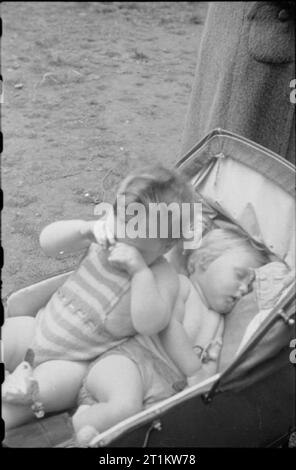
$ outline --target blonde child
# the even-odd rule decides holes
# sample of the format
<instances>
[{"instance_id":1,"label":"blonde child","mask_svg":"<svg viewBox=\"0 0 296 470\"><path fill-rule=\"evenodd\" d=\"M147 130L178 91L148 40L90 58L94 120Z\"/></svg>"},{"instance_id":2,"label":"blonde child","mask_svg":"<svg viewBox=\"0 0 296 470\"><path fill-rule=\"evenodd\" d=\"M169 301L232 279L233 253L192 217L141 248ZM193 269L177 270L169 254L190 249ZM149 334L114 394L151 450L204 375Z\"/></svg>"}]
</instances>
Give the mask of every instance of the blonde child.
<instances>
[{"instance_id":1,"label":"blonde child","mask_svg":"<svg viewBox=\"0 0 296 470\"><path fill-rule=\"evenodd\" d=\"M172 229L166 238L160 238L158 223L151 228L152 221L147 217L147 212L139 218L139 223L147 223L147 230L154 229L157 238L129 236L125 229L130 217L121 221L118 208L115 204L115 237L109 232L110 247L100 246L97 242L102 243L101 232L107 229L105 222L89 222L78 220L56 222L45 228L40 237L41 246L48 255L55 256L61 252L89 248L86 255L79 267L53 295L45 307L40 310L31 325L33 339L28 349L34 361L34 370L30 377L30 367L25 363L25 380L18 376L24 372L22 367L9 376L3 386L3 401L2 414L7 429L25 423L35 415L66 409L73 405L89 362L137 333L152 335L158 333L168 325L178 292L178 276L163 256L178 240L172 236ZM130 204L137 203L149 210L149 203L190 203L193 199L191 188L178 173L161 167L134 173L127 177L119 187L118 195L125 196L125 210ZM4 331L4 345L7 361L13 346L9 341L12 327L16 338L25 321L20 317L12 319L13 323L10 329L8 318ZM173 222L181 226L180 212L169 221L170 229ZM27 389L21 390L23 384L27 384Z\"/></svg>"},{"instance_id":2,"label":"blonde child","mask_svg":"<svg viewBox=\"0 0 296 470\"><path fill-rule=\"evenodd\" d=\"M204 379L215 373L217 369L217 362L222 344L223 326L223 315L228 314L239 299L249 291L253 278L253 270L268 261L267 256L252 245L249 240L234 230L215 229L204 237L201 247L191 254L188 264L189 278L179 274L179 286L178 295L169 324L160 334L149 337L138 335L106 353L91 365L80 394L81 404L73 418L74 427L80 443L85 443L98 433L107 429L121 420L141 410L145 406L170 396L183 388L187 383L191 385Z\"/></svg>"}]
</instances>

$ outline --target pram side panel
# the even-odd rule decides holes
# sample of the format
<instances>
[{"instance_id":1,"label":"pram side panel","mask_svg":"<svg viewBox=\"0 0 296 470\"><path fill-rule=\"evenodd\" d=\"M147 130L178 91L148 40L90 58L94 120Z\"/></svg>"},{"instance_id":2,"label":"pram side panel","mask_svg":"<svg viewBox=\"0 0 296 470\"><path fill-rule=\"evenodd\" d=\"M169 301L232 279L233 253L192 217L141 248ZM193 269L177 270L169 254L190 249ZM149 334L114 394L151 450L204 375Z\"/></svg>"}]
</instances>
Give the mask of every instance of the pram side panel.
<instances>
[{"instance_id":1,"label":"pram side panel","mask_svg":"<svg viewBox=\"0 0 296 470\"><path fill-rule=\"evenodd\" d=\"M174 407L160 418L161 430L153 430L149 433L150 426L146 424L135 430L126 434L112 443L111 447L143 446L146 437L148 447L193 447L197 448L208 447L265 447L271 445L282 437L286 436L295 426L295 368L288 363L286 366L263 380L237 393L228 391L216 396L211 403L205 404L200 396L191 399Z\"/></svg>"},{"instance_id":2,"label":"pram side panel","mask_svg":"<svg viewBox=\"0 0 296 470\"><path fill-rule=\"evenodd\" d=\"M60 274L59 274L24 288L12 294L7 298L6 302L5 317L11 317L27 315L30 316L35 316L39 309L45 305L51 296L65 281L72 271Z\"/></svg>"}]
</instances>

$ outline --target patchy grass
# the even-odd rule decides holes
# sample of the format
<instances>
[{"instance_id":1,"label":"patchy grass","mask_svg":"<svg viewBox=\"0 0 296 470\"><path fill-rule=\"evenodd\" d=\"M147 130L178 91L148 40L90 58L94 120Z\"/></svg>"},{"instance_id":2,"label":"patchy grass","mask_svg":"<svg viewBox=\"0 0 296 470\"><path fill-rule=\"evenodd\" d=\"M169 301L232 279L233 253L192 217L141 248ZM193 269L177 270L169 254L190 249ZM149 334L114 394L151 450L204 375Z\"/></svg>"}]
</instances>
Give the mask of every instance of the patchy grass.
<instances>
[{"instance_id":1,"label":"patchy grass","mask_svg":"<svg viewBox=\"0 0 296 470\"><path fill-rule=\"evenodd\" d=\"M200 16L198 15L194 15L189 18L189 23L195 24L199 25L204 23L204 19Z\"/></svg>"},{"instance_id":2,"label":"patchy grass","mask_svg":"<svg viewBox=\"0 0 296 470\"><path fill-rule=\"evenodd\" d=\"M149 61L149 57L144 53L135 49L134 48L134 52L131 56L131 58L137 61L142 61L146 62Z\"/></svg>"},{"instance_id":3,"label":"patchy grass","mask_svg":"<svg viewBox=\"0 0 296 470\"><path fill-rule=\"evenodd\" d=\"M68 260L46 260L38 246L38 229L59 218L91 218L97 200L112 200L119 181L132 169L158 161L173 165L177 158L190 93L183 85L194 75L196 52L202 27L192 23L183 24L186 19L198 14L204 4L182 2L3 2L2 15L7 29L2 39L2 73L7 81L3 122L4 129L3 184L5 209L2 218L2 236L6 251L3 273L3 293L13 290L67 266ZM35 249L25 255L22 248L31 239ZM14 259L20 260L20 265L9 270ZM14 88L18 84L23 84L23 88ZM17 221L12 217L18 211ZM169 97L156 97L156 93ZM182 35L175 34L181 29Z\"/></svg>"}]
</instances>

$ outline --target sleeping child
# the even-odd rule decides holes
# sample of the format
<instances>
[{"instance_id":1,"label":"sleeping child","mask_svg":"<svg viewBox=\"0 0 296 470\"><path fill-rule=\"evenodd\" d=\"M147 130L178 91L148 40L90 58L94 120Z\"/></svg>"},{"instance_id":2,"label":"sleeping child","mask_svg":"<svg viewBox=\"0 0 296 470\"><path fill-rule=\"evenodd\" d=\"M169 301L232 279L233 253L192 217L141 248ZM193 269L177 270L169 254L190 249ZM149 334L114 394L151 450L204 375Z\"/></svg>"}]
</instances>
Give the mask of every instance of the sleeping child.
<instances>
[{"instance_id":1,"label":"sleeping child","mask_svg":"<svg viewBox=\"0 0 296 470\"><path fill-rule=\"evenodd\" d=\"M223 326L223 316L232 310L237 301L251 289L255 269L269 261L267 255L255 247L249 239L236 230L214 229L204 236L201 247L195 250L189 258L188 264L189 278L179 274L179 286L177 298L169 324L157 335L137 335L108 351L90 364L79 396L80 406L73 417L73 424L79 443L86 444L96 435L125 418L134 414L150 404L172 395L186 386L196 383L214 374L217 369L217 362L222 344ZM142 294L145 303L145 288Z\"/></svg>"}]
</instances>

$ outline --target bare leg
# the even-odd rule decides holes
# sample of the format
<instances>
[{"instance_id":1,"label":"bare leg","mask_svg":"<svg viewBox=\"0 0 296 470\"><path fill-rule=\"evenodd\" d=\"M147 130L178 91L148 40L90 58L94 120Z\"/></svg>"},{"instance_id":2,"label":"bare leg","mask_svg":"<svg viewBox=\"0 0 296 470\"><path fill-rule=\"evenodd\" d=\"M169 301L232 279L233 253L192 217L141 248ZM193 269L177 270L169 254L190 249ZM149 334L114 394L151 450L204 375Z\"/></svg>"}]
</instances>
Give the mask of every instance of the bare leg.
<instances>
[{"instance_id":1,"label":"bare leg","mask_svg":"<svg viewBox=\"0 0 296 470\"><path fill-rule=\"evenodd\" d=\"M24 359L25 354L31 343L35 332L35 327L36 321L34 317L26 316L21 316L19 317L15 317L7 318L2 329L3 350L4 354L3 360L5 364L5 368L11 373Z\"/></svg>"},{"instance_id":2,"label":"bare leg","mask_svg":"<svg viewBox=\"0 0 296 470\"><path fill-rule=\"evenodd\" d=\"M68 409L72 407L76 404L76 398L88 366L87 363L72 362L68 361L56 360L46 362L38 366L34 372L34 376L38 381L40 393L39 392L40 400L43 404L46 412L56 412ZM5 423L6 430L13 428L30 421L34 419L34 415L29 406L16 405L2 402L2 417Z\"/></svg>"},{"instance_id":3,"label":"bare leg","mask_svg":"<svg viewBox=\"0 0 296 470\"><path fill-rule=\"evenodd\" d=\"M87 378L86 384L89 391L92 395L100 403L78 410L73 417L73 425L76 432L77 433L86 426L92 426L101 432L122 420L142 410L143 404L143 385L139 370L133 361L124 356L117 355L108 356L99 361L91 370Z\"/></svg>"}]
</instances>

